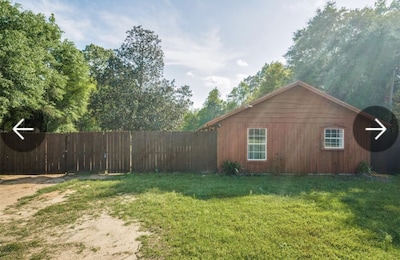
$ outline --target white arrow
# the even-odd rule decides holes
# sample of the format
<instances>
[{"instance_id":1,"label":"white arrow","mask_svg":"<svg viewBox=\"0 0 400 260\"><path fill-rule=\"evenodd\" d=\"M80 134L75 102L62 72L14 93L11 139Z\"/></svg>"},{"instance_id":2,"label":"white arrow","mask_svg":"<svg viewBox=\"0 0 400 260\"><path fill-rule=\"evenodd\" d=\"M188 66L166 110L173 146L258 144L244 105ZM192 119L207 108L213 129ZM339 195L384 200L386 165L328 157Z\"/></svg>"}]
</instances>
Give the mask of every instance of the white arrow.
<instances>
[{"instance_id":1,"label":"white arrow","mask_svg":"<svg viewBox=\"0 0 400 260\"><path fill-rule=\"evenodd\" d=\"M365 128L366 131L381 131L375 138L375 140L378 140L380 136L386 132L387 129L376 117L375 120L381 127L382 128Z\"/></svg>"},{"instance_id":2,"label":"white arrow","mask_svg":"<svg viewBox=\"0 0 400 260\"><path fill-rule=\"evenodd\" d=\"M24 140L24 137L17 131L34 131L34 128L18 128L18 126L22 124L24 121L24 119L22 119L11 129L22 139L20 140Z\"/></svg>"}]
</instances>

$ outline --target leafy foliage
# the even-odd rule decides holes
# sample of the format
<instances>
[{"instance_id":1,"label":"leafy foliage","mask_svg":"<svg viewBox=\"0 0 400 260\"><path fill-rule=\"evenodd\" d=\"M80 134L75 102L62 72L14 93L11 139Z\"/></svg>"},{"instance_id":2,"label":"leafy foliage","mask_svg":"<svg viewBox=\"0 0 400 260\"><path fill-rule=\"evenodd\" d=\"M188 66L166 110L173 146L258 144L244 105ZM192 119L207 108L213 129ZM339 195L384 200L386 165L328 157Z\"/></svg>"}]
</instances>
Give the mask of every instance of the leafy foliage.
<instances>
[{"instance_id":1,"label":"leafy foliage","mask_svg":"<svg viewBox=\"0 0 400 260\"><path fill-rule=\"evenodd\" d=\"M226 160L226 161L223 162L221 166L222 168L223 173L227 175L235 175L239 174L241 167L242 167L240 163L238 162Z\"/></svg>"},{"instance_id":2,"label":"leafy foliage","mask_svg":"<svg viewBox=\"0 0 400 260\"><path fill-rule=\"evenodd\" d=\"M320 88L332 95L355 106L362 108L373 105L384 105L391 108L392 104L391 96L399 88L399 81L398 77L400 64L400 25L398 21L400 14L399 1L392 1L392 5L387 5L386 1L378 1L374 7L367 7L363 9L349 10L344 8L338 9L333 2L329 2L324 9L318 9L315 17L310 20L306 28L297 31L294 35L294 43L285 56L294 73L294 78L301 80Z\"/></svg>"},{"instance_id":3,"label":"leafy foliage","mask_svg":"<svg viewBox=\"0 0 400 260\"><path fill-rule=\"evenodd\" d=\"M90 93L94 86L89 79L88 67L80 51L76 49L73 43L66 40L61 42L61 31L55 22L55 17L51 16L47 21L41 13L37 15L29 11L20 11L19 6L13 6L7 1L0 1L0 8L0 69L0 121L6 131L20 119L24 118L31 125L36 127L42 131L66 131L75 130L75 123L85 112L86 106Z\"/></svg>"},{"instance_id":4,"label":"leafy foliage","mask_svg":"<svg viewBox=\"0 0 400 260\"><path fill-rule=\"evenodd\" d=\"M225 113L225 105L224 101L220 97L220 93L218 89L219 88L215 88L210 91L208 96L201 109L200 110L188 111L185 115L184 119L183 130L190 131L196 130L202 126L202 125L216 117L217 117Z\"/></svg>"},{"instance_id":5,"label":"leafy foliage","mask_svg":"<svg viewBox=\"0 0 400 260\"><path fill-rule=\"evenodd\" d=\"M256 90L255 97L253 98L258 98L267 94L289 83L291 76L292 72L285 65L280 62L274 62L270 64L265 64L261 71L263 72L261 78L260 83Z\"/></svg>"},{"instance_id":6,"label":"leafy foliage","mask_svg":"<svg viewBox=\"0 0 400 260\"><path fill-rule=\"evenodd\" d=\"M370 165L370 164L365 161L361 161L358 167L357 172L359 174L371 174L372 169Z\"/></svg>"},{"instance_id":7,"label":"leafy foliage","mask_svg":"<svg viewBox=\"0 0 400 260\"><path fill-rule=\"evenodd\" d=\"M119 49L114 52L94 45L87 46L84 52L87 60L91 66L91 73L98 85L98 89L91 98L89 107L91 115L95 118L101 129L108 130L172 130L178 128L182 123L184 115L191 103L190 98L192 94L188 86L176 87L174 81L166 80L163 76L164 65L163 60L163 53L160 45L161 41L154 32L144 29L140 26L136 26L127 32L127 37Z\"/></svg>"},{"instance_id":8,"label":"leafy foliage","mask_svg":"<svg viewBox=\"0 0 400 260\"><path fill-rule=\"evenodd\" d=\"M254 100L263 96L287 84L291 81L292 73L290 69L280 62L273 62L269 64L267 62L254 76L250 76L241 82L237 87L233 88L228 96L227 103L227 111L244 105L249 103Z\"/></svg>"}]
</instances>

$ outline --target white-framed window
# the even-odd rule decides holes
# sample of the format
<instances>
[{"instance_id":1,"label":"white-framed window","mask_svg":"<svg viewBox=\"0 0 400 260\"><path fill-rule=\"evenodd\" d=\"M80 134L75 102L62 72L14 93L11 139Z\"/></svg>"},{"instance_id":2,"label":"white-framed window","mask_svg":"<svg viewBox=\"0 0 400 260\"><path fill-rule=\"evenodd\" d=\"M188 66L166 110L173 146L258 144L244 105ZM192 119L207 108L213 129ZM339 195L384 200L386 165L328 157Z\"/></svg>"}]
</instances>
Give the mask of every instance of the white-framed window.
<instances>
[{"instance_id":1,"label":"white-framed window","mask_svg":"<svg viewBox=\"0 0 400 260\"><path fill-rule=\"evenodd\" d=\"M324 148L327 149L344 149L344 129L342 128L325 128L324 131Z\"/></svg>"},{"instance_id":2,"label":"white-framed window","mask_svg":"<svg viewBox=\"0 0 400 260\"><path fill-rule=\"evenodd\" d=\"M247 159L250 160L266 160L267 158L267 129L263 128L249 128L248 130L247 141Z\"/></svg>"}]
</instances>

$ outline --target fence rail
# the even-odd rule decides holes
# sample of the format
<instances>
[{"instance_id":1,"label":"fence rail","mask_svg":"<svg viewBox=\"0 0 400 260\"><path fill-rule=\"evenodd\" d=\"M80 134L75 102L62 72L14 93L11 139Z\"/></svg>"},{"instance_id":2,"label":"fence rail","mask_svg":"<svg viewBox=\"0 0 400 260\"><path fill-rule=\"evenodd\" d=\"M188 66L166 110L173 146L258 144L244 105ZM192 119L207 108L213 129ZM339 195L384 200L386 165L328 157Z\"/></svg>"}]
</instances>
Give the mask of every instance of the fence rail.
<instances>
[{"instance_id":1,"label":"fence rail","mask_svg":"<svg viewBox=\"0 0 400 260\"><path fill-rule=\"evenodd\" d=\"M216 132L149 132L96 132L57 134L51 133L47 134L43 142L35 149L29 152L18 152L11 149L0 138L0 174L32 174L78 172L150 172L154 171L171 172L215 172L217 167L217 137ZM10 135L15 133L3 133L3 135Z\"/></svg>"}]
</instances>

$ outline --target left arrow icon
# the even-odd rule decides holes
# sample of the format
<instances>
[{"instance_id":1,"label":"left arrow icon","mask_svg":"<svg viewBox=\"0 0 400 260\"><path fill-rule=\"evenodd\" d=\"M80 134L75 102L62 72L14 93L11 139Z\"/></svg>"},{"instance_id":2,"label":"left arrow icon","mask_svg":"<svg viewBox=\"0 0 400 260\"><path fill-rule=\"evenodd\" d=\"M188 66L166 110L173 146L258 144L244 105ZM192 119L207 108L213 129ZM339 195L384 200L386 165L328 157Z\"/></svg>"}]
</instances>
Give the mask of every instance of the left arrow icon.
<instances>
[{"instance_id":1,"label":"left arrow icon","mask_svg":"<svg viewBox=\"0 0 400 260\"><path fill-rule=\"evenodd\" d=\"M34 128L19 128L19 126L23 123L25 119L21 119L12 129L19 137L22 140L26 139L18 132L21 131L34 131Z\"/></svg>"}]
</instances>

